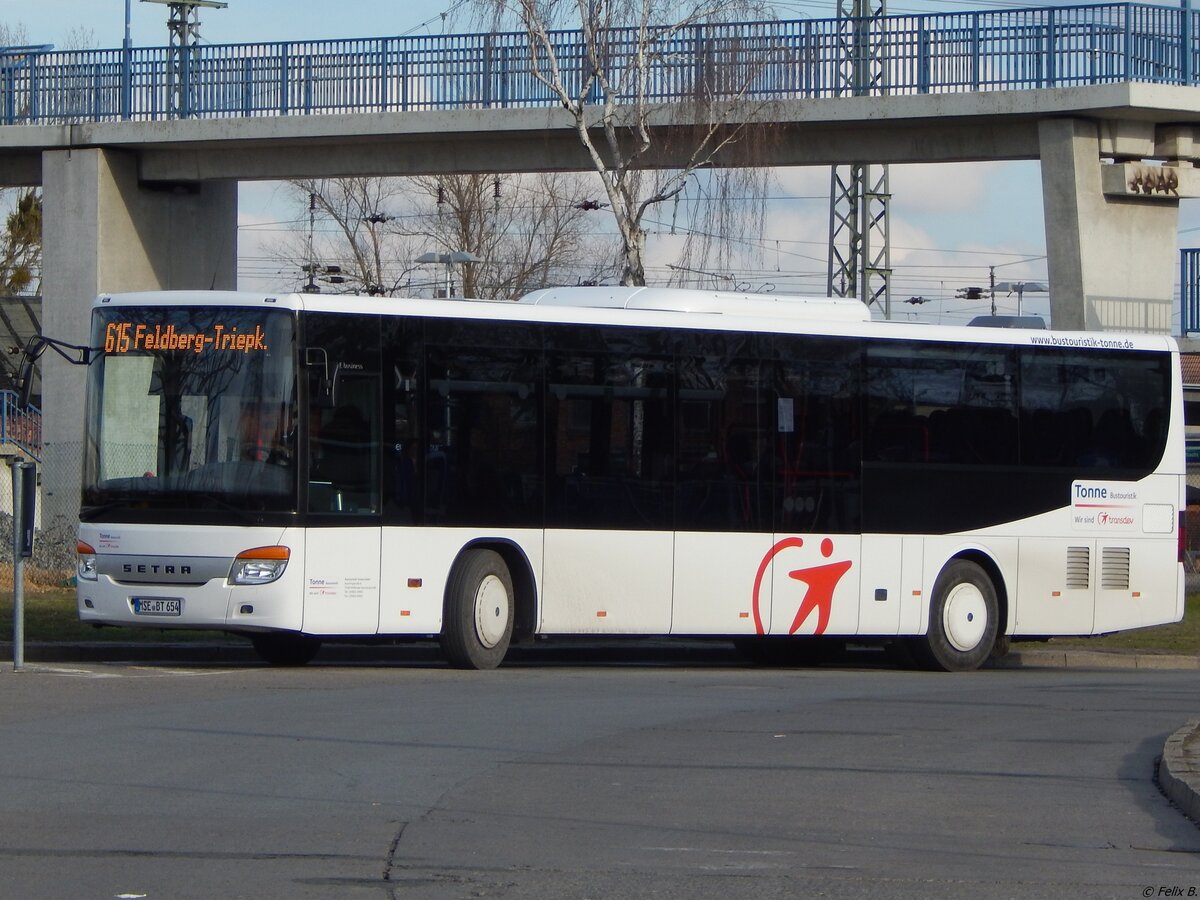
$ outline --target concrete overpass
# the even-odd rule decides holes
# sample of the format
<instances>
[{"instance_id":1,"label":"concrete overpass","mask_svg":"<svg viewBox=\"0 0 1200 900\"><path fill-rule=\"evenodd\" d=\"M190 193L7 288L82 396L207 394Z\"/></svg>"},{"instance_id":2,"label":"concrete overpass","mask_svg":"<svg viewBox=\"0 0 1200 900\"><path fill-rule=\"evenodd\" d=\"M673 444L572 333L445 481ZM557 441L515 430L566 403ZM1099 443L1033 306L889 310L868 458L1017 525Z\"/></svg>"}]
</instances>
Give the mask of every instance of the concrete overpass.
<instances>
[{"instance_id":1,"label":"concrete overpass","mask_svg":"<svg viewBox=\"0 0 1200 900\"><path fill-rule=\"evenodd\" d=\"M563 111L551 109L482 109L279 118L84 123L0 128L0 183L44 185L46 197L45 294L53 311L56 297L87 298L100 291L132 287L233 286L236 278L236 183L242 180L454 172L585 170L590 167ZM1165 330L1170 328L1178 200L1200 194L1194 162L1200 155L1200 88L1128 82L1035 91L778 101L748 106L749 116L730 115L733 124L748 117L771 128L755 160L777 166L1027 159L1041 161L1054 323L1057 327ZM655 112L660 131L687 129L676 107L664 105ZM670 167L688 144L675 137L650 162ZM47 332L65 334L76 327L48 313ZM1168 171L1144 164L1145 160L1169 162Z\"/></svg>"},{"instance_id":2,"label":"concrete overpass","mask_svg":"<svg viewBox=\"0 0 1200 900\"><path fill-rule=\"evenodd\" d=\"M81 123L0 128L0 184L43 184L46 198L45 292L48 334L67 333L72 323L52 317L56 297L86 298L106 289L234 286L236 278L236 184L246 180L465 172L588 170L590 166L563 111L554 109L473 109L398 113L364 113L307 117ZM1129 82L1033 91L776 101L747 105L728 116L732 125L750 120L771 130L755 156L757 163L775 166L1004 160L1041 160L1054 323L1059 328L1170 329L1178 200L1200 194L1200 88ZM690 127L675 105L655 109L656 130L676 132L649 161L652 165L677 166L688 145L677 133Z\"/></svg>"}]
</instances>

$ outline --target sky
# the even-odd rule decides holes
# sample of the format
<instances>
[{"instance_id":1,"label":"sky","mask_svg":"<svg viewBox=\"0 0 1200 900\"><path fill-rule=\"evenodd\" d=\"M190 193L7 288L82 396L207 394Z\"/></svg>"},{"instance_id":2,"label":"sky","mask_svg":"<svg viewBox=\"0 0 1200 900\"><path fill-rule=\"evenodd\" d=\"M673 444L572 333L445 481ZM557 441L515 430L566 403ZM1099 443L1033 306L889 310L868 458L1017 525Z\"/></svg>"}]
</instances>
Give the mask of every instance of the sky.
<instances>
[{"instance_id":1,"label":"sky","mask_svg":"<svg viewBox=\"0 0 1200 900\"><path fill-rule=\"evenodd\" d=\"M959 288L987 285L991 266L998 281L1043 282L1047 281L1040 173L1037 162L894 165L890 168L893 317L955 323L989 311L987 301L967 301L954 297ZM214 44L463 32L470 30L463 0L349 0L335 5L326 0L228 0L228 8L200 10L202 40ZM828 250L830 171L826 168L779 169L757 254L735 276L735 282L751 290L773 290L780 293L824 293ZM306 226L306 215L287 200L288 192L275 183L242 183L239 206L239 287L252 290L291 290L299 286L301 276L272 260L270 246L285 238L289 228ZM0 0L0 24L23 30L30 43L70 46L84 42L96 48L120 47L125 33L126 0ZM161 46L167 44L167 7L159 3L129 0L130 33L133 46ZM947 12L1024 6L999 0L910 0L888 4L888 13ZM662 209L649 226L648 251L651 272L663 272L672 258L670 212ZM792 0L775 4L778 16L786 18L823 18L836 16L835 2ZM1181 203L1179 246L1200 246L1200 209L1196 200ZM1026 292L1022 311L1049 316L1046 295ZM997 297L998 312L1016 312L1016 294ZM912 296L926 301L917 305L904 302Z\"/></svg>"}]
</instances>

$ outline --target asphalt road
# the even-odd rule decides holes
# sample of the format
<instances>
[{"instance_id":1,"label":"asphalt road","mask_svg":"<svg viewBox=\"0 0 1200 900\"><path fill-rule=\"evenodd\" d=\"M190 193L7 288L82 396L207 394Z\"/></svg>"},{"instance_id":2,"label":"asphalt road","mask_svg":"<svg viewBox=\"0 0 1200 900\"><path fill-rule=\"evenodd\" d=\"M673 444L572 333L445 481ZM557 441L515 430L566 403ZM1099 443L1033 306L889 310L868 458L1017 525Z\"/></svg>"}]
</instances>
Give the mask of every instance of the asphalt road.
<instances>
[{"instance_id":1,"label":"asphalt road","mask_svg":"<svg viewBox=\"0 0 1200 900\"><path fill-rule=\"evenodd\" d=\"M1154 764L1166 737L1200 710L1200 671L1000 670L958 676L851 667L786 670L659 664L651 657L608 665L517 665L486 673L453 671L435 664L332 665L280 671L263 667L39 663L0 679L0 898L446 898L1101 897L1200 896L1200 831L1165 800L1154 783Z\"/></svg>"}]
</instances>

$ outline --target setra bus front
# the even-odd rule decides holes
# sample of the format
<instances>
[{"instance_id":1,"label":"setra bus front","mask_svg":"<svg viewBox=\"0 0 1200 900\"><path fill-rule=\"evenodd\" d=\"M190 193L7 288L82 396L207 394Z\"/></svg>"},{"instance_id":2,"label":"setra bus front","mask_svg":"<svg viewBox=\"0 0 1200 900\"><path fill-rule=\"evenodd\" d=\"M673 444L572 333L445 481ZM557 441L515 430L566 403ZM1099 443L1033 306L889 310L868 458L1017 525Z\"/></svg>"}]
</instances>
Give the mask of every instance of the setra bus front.
<instances>
[{"instance_id":1,"label":"setra bus front","mask_svg":"<svg viewBox=\"0 0 1200 900\"><path fill-rule=\"evenodd\" d=\"M301 567L292 560L301 532L296 531L298 480L296 312L270 297L252 305L208 292L193 295L131 295L99 298L94 307L91 338L94 358L88 372L77 596L80 620L96 624L252 631L256 628L300 631L300 589Z\"/></svg>"}]
</instances>

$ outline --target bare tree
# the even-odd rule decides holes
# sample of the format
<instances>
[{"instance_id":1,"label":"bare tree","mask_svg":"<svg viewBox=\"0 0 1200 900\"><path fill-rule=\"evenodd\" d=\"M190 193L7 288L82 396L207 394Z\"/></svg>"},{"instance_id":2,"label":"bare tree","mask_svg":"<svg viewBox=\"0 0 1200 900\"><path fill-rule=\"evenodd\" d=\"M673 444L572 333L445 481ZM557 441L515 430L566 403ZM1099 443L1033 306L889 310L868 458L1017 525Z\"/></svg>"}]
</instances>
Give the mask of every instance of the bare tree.
<instances>
[{"instance_id":1,"label":"bare tree","mask_svg":"<svg viewBox=\"0 0 1200 900\"><path fill-rule=\"evenodd\" d=\"M594 188L583 176L559 175L529 176L454 175L407 178L350 178L290 182L297 199L307 208L309 230L275 249L274 255L307 272L315 282L335 280L350 289L390 295L410 293L418 255L427 252L449 253L467 251L482 261L461 266L463 295L488 299L513 299L533 289L569 280L600 280L614 270L612 239L588 233L595 224L587 217L582 199ZM331 265L339 270L330 276Z\"/></svg>"},{"instance_id":2,"label":"bare tree","mask_svg":"<svg viewBox=\"0 0 1200 900\"><path fill-rule=\"evenodd\" d=\"M28 32L26 26L20 23L12 25L0 21L0 48L9 47L27 46L29 43Z\"/></svg>"},{"instance_id":3,"label":"bare tree","mask_svg":"<svg viewBox=\"0 0 1200 900\"><path fill-rule=\"evenodd\" d=\"M9 64L19 61L20 57L16 48L27 47L29 43L28 31L25 25L20 23L13 25L0 21L0 49L8 49L12 57L8 60ZM18 90L10 101L15 106L13 110L18 118L27 114L29 106L28 98ZM5 191L0 191L0 198L4 198Z\"/></svg>"},{"instance_id":4,"label":"bare tree","mask_svg":"<svg viewBox=\"0 0 1200 900\"><path fill-rule=\"evenodd\" d=\"M93 29L77 25L68 29L63 40L58 46L63 50L83 50L96 49L99 44Z\"/></svg>"},{"instance_id":5,"label":"bare tree","mask_svg":"<svg viewBox=\"0 0 1200 900\"><path fill-rule=\"evenodd\" d=\"M94 49L97 45L94 29L83 26L76 25L69 28L66 32L63 40L59 45L59 49L72 50ZM22 23L11 24L4 22L0 22L0 48L11 47L25 47L31 44L27 26Z\"/></svg>"},{"instance_id":6,"label":"bare tree","mask_svg":"<svg viewBox=\"0 0 1200 900\"><path fill-rule=\"evenodd\" d=\"M307 207L309 228L304 238L291 240L279 255L308 273L309 284L335 266L339 270L336 276L354 289L373 294L395 295L406 282L412 270L412 247L389 238L385 225L388 218L384 211L402 202L404 197L401 181L394 179L359 177L295 181L290 183L300 203ZM314 227L320 222L321 232Z\"/></svg>"},{"instance_id":7,"label":"bare tree","mask_svg":"<svg viewBox=\"0 0 1200 900\"><path fill-rule=\"evenodd\" d=\"M424 236L433 241L439 251L468 250L483 261L463 268L463 295L489 299L512 299L538 288L571 280L597 281L612 270L614 254L610 239L587 233L591 223L585 213L586 180L574 175L548 174L536 176L502 176L456 175L414 180L428 198L438 200L439 214L432 220L418 224Z\"/></svg>"},{"instance_id":8,"label":"bare tree","mask_svg":"<svg viewBox=\"0 0 1200 900\"><path fill-rule=\"evenodd\" d=\"M738 145L747 155L740 164L749 165L762 136L749 140L746 97L757 76L776 56L769 34L750 42L725 38L700 50L684 39L690 29L734 18L766 18L770 7L757 0L472 0L495 28L515 19L528 35L532 72L569 114L575 131L603 185L623 245L623 284L645 285L645 215L650 208L678 196L696 171L711 166ZM684 70L689 73L691 95L686 102L656 103L653 98L663 82ZM739 191L753 186L758 175L713 181L716 193L709 196L722 206L735 182ZM669 170L656 168L668 156L683 163ZM563 28L578 28L578 41L564 40ZM670 127L654 127L670 116ZM707 230L700 237L715 236Z\"/></svg>"}]
</instances>

